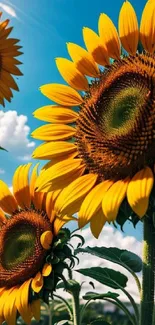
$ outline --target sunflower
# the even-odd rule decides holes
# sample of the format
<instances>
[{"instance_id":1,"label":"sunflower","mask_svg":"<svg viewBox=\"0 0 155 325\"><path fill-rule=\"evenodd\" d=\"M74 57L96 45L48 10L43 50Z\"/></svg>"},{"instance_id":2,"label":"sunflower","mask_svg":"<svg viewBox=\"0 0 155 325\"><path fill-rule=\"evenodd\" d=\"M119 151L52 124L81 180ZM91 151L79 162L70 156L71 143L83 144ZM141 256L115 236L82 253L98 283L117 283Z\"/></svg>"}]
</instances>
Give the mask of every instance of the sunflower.
<instances>
[{"instance_id":1,"label":"sunflower","mask_svg":"<svg viewBox=\"0 0 155 325\"><path fill-rule=\"evenodd\" d=\"M137 218L141 219L147 212L154 181L155 143L155 41L155 1L148 0L143 11L139 30L138 23L135 11L129 1L124 2L120 11L118 22L118 32L112 21L106 14L102 13L99 18L98 25L99 35L89 28L83 28L83 37L86 49L74 43L67 43L67 49L72 60L61 58L56 59L57 68L64 79L69 85L53 84L43 85L40 89L43 94L57 104L40 107L34 113L34 117L51 123L41 126L32 133L33 138L45 141L33 153L34 158L51 160L45 166L37 181L36 186L38 190L45 191L62 190L56 201L54 210L60 215L70 214L78 212L78 220L80 229L89 222L93 236L98 237L106 221L113 222L125 217L124 206L130 211L128 217L132 214Z\"/></svg>"},{"instance_id":2,"label":"sunflower","mask_svg":"<svg viewBox=\"0 0 155 325\"><path fill-rule=\"evenodd\" d=\"M4 106L5 106L4 102L4 98L5 99L10 102L12 97L13 97L13 94L11 89L18 91L19 89L12 75L18 76L22 75L22 74L18 67L16 66L21 64L21 62L14 57L16 57L22 54L22 52L18 51L22 48L18 44L19 40L14 38L8 38L8 37L11 32L13 28L14 27L9 27L7 28L9 21L9 19L6 20L1 22L0 25L0 104ZM0 18L2 14L3 13L0 13Z\"/></svg>"},{"instance_id":3,"label":"sunflower","mask_svg":"<svg viewBox=\"0 0 155 325\"><path fill-rule=\"evenodd\" d=\"M34 192L34 185L37 178L37 165L33 168L30 183L28 179L30 164L19 166L15 172L13 179L13 196L6 184L0 179L0 271L0 325L5 320L8 325L12 325L16 324L16 319L17 315L21 315L26 324L30 324L33 315L38 321L40 318L40 299L47 301L47 297L51 291L49 281L52 282L52 289L54 289L54 273L56 277L56 261L52 267L52 259L56 255L52 246L57 237L61 227L66 222L52 217L52 205L54 201L53 193L47 194Z\"/></svg>"}]
</instances>

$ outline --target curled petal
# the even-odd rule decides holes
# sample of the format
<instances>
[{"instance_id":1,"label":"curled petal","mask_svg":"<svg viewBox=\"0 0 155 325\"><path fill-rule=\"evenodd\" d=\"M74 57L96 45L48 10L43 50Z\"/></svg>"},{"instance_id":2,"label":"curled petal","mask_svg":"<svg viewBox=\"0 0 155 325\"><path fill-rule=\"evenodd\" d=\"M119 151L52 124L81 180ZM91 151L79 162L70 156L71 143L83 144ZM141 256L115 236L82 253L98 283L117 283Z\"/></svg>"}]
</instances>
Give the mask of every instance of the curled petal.
<instances>
[{"instance_id":1,"label":"curled petal","mask_svg":"<svg viewBox=\"0 0 155 325\"><path fill-rule=\"evenodd\" d=\"M127 198L130 205L133 210L140 218L144 216L146 214L148 207L149 203L149 199L153 186L154 181L154 177L152 171L149 167L147 167L136 173L129 183L127 191Z\"/></svg>"},{"instance_id":2,"label":"curled petal","mask_svg":"<svg viewBox=\"0 0 155 325\"><path fill-rule=\"evenodd\" d=\"M47 231L43 232L40 238L40 241L43 248L47 250L50 249L50 246L52 242L53 236L53 235L51 231Z\"/></svg>"}]
</instances>

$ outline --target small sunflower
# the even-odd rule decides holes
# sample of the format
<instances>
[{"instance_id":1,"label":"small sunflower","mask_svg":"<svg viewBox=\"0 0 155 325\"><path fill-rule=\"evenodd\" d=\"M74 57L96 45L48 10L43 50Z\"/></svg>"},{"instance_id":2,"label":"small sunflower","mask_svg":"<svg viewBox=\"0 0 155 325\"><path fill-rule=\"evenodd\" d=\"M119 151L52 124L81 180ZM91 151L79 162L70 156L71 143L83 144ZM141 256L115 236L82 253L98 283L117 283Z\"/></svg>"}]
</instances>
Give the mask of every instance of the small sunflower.
<instances>
[{"instance_id":1,"label":"small sunflower","mask_svg":"<svg viewBox=\"0 0 155 325\"><path fill-rule=\"evenodd\" d=\"M47 301L47 296L55 289L54 278L56 275L56 261L52 267L52 261L55 255L54 244L60 230L65 221L57 219L52 216L52 206L54 201L54 197L52 193L47 194L34 192L34 185L37 178L37 165L33 168L30 184L28 178L29 170L31 164L19 166L15 172L13 179L13 191L14 195L12 195L8 187L4 182L0 180L0 325L5 320L8 325L12 325L16 324L16 319L17 315L21 315L26 324L30 324L33 315L38 321L40 317L40 299ZM52 288L51 290L48 282L52 282Z\"/></svg>"},{"instance_id":2,"label":"small sunflower","mask_svg":"<svg viewBox=\"0 0 155 325\"><path fill-rule=\"evenodd\" d=\"M13 94L11 89L18 91L19 89L12 75L18 76L23 75L17 66L21 64L21 62L14 57L16 57L22 54L22 52L18 51L22 48L18 44L19 40L14 38L8 38L8 37L11 32L13 28L14 27L9 27L7 28L9 22L9 18L7 20L0 22L0 104L4 106L5 106L4 102L4 98L5 99L10 102L12 97L13 97ZM2 14L3 13L0 13L0 18Z\"/></svg>"},{"instance_id":3,"label":"small sunflower","mask_svg":"<svg viewBox=\"0 0 155 325\"><path fill-rule=\"evenodd\" d=\"M57 104L43 107L34 112L34 117L52 123L41 126L33 132L32 136L37 139L45 141L45 143L36 148L33 154L34 158L51 160L44 168L37 182L37 189L43 191L62 190L55 203L55 210L58 214L63 215L78 212L79 227L84 227L89 221L93 235L98 237L106 221L113 222L121 216L124 205L137 216L141 218L146 214L149 207L149 199L153 188L154 178L155 146L155 20L155 1L148 0L143 11L139 30L138 23L135 11L129 1L124 2L119 14L118 27L119 33L110 18L104 13L100 15L98 25L99 35L89 28L83 28L83 37L86 49L72 43L67 43L67 49L72 60L61 58L56 59L57 68L64 79L69 85L53 84L44 85L40 88L42 93Z\"/></svg>"}]
</instances>

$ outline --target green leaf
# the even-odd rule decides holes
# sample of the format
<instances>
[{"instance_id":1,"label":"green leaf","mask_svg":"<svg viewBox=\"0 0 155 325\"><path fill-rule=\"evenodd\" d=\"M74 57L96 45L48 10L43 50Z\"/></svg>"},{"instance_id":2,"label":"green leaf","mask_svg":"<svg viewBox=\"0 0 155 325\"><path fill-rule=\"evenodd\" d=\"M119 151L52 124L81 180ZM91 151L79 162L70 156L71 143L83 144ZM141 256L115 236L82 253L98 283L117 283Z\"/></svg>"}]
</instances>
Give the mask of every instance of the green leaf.
<instances>
[{"instance_id":1,"label":"green leaf","mask_svg":"<svg viewBox=\"0 0 155 325\"><path fill-rule=\"evenodd\" d=\"M115 299L119 297L119 294L112 292L105 293L101 294L93 292L87 292L83 297L84 300L89 300L94 299L92 300L107 298Z\"/></svg>"},{"instance_id":2,"label":"green leaf","mask_svg":"<svg viewBox=\"0 0 155 325\"><path fill-rule=\"evenodd\" d=\"M132 273L135 272L140 272L142 269L142 261L140 257L133 253L129 251L125 250L121 250L117 248L113 247L105 248L107 247L89 247L89 246L85 248L78 248L75 253L77 253L76 254L81 252L85 253L89 253L96 256L110 261L118 264L122 266Z\"/></svg>"},{"instance_id":3,"label":"green leaf","mask_svg":"<svg viewBox=\"0 0 155 325\"><path fill-rule=\"evenodd\" d=\"M95 267L91 267L93 268L88 268L76 270L78 272L86 276L88 276L101 283L115 289L125 288L127 283L128 279L125 275L117 271L107 268Z\"/></svg>"},{"instance_id":4,"label":"green leaf","mask_svg":"<svg viewBox=\"0 0 155 325\"><path fill-rule=\"evenodd\" d=\"M109 325L111 324L107 322L102 318L100 318L90 323L90 325L94 325L92 324L97 325Z\"/></svg>"}]
</instances>

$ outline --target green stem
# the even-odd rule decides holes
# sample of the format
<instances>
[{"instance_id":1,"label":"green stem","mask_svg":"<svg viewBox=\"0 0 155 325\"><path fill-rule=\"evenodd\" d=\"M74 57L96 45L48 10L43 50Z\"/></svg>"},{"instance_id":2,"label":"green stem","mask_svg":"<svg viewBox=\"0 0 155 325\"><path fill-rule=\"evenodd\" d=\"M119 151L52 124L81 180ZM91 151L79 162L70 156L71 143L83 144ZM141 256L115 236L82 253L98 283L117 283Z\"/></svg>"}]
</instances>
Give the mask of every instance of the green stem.
<instances>
[{"instance_id":1,"label":"green stem","mask_svg":"<svg viewBox=\"0 0 155 325\"><path fill-rule=\"evenodd\" d=\"M62 297L56 294L53 294L53 296L61 300L64 304L65 305L70 317L70 321L71 320L73 319L72 310L72 309L67 301Z\"/></svg>"},{"instance_id":2,"label":"green stem","mask_svg":"<svg viewBox=\"0 0 155 325\"><path fill-rule=\"evenodd\" d=\"M155 230L152 219L145 216L144 221L144 232L143 253L143 274L142 285L141 306L141 312L140 325L144 325L145 324L150 325L154 325L153 320L154 299L155 281L155 276L154 278L155 270Z\"/></svg>"},{"instance_id":3,"label":"green stem","mask_svg":"<svg viewBox=\"0 0 155 325\"><path fill-rule=\"evenodd\" d=\"M76 325L80 325L80 307L79 296L79 292L72 292L72 299L73 315L73 320L74 320L73 324Z\"/></svg>"}]
</instances>

